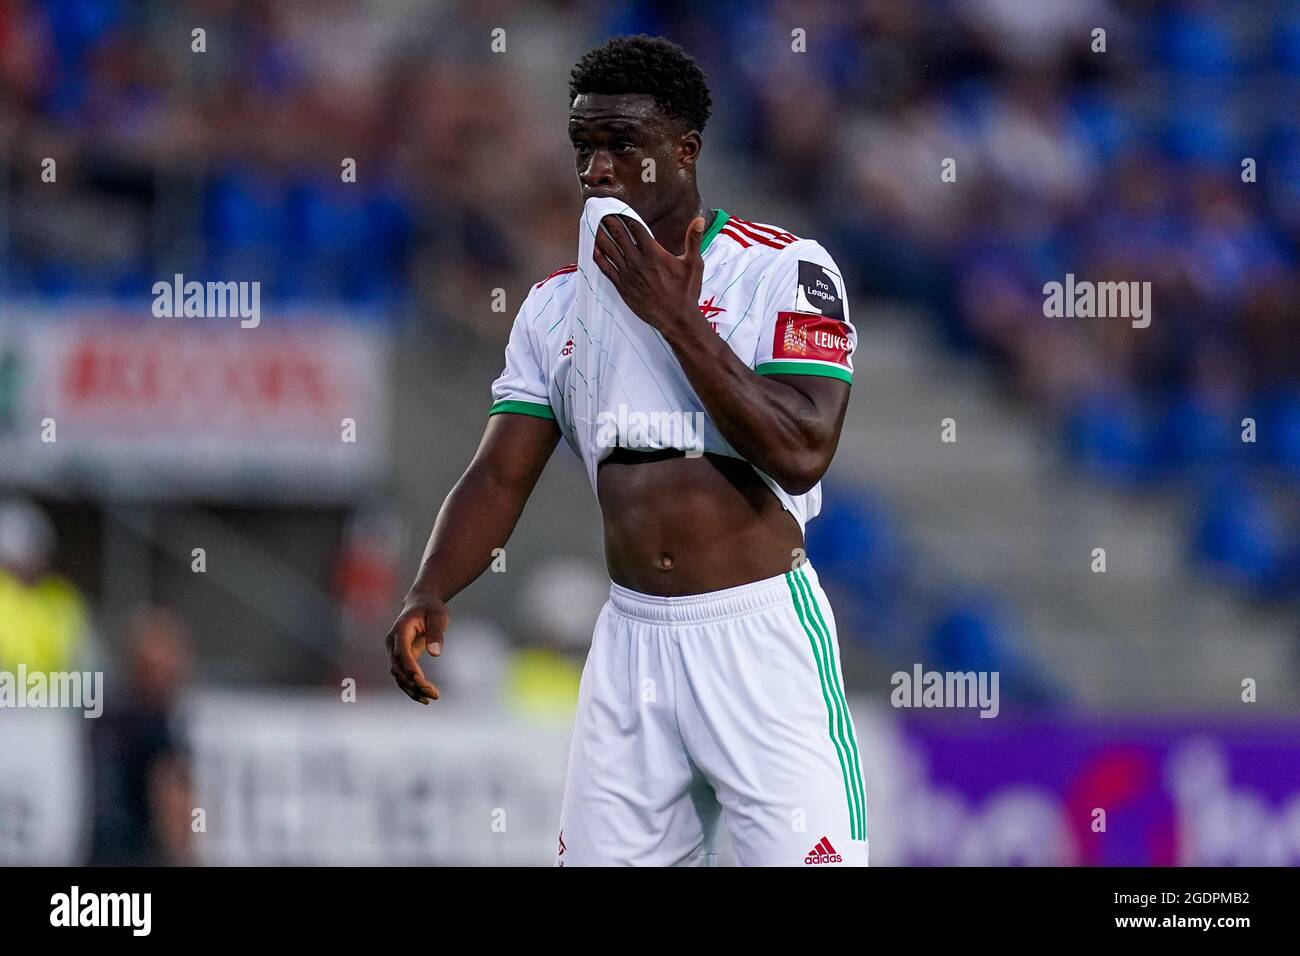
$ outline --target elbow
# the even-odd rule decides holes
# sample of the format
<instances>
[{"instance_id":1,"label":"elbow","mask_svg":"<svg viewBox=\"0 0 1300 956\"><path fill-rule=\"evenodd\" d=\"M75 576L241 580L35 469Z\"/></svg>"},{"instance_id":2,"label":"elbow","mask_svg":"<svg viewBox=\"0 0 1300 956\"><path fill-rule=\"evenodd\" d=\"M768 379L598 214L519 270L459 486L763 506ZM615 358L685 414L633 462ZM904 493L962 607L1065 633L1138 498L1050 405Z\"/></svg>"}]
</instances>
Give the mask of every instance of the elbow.
<instances>
[{"instance_id":1,"label":"elbow","mask_svg":"<svg viewBox=\"0 0 1300 956\"><path fill-rule=\"evenodd\" d=\"M820 482L830 462L823 456L814 452L792 457L780 474L771 476L784 491L792 496L804 495L811 490Z\"/></svg>"}]
</instances>

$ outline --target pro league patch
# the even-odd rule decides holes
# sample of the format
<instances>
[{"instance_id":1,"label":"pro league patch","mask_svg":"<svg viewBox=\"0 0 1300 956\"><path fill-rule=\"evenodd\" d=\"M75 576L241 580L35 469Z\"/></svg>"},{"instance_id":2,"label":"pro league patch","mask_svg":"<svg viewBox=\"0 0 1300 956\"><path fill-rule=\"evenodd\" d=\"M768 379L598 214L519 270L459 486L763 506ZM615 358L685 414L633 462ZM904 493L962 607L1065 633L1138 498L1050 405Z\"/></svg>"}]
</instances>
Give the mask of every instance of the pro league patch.
<instances>
[{"instance_id":1,"label":"pro league patch","mask_svg":"<svg viewBox=\"0 0 1300 956\"><path fill-rule=\"evenodd\" d=\"M798 264L798 281L795 300L795 311L800 312L814 313L838 319L843 319L843 304L838 285L831 275L820 265L814 262L800 260Z\"/></svg>"}]
</instances>

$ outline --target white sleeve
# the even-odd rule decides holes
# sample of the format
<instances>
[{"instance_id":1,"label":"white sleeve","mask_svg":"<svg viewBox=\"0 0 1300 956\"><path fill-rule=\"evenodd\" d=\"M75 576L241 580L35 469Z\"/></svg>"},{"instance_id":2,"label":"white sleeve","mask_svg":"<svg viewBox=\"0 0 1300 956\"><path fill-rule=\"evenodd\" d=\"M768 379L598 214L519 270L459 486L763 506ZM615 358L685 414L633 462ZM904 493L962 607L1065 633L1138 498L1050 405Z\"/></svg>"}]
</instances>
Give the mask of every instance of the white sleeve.
<instances>
[{"instance_id":1,"label":"white sleeve","mask_svg":"<svg viewBox=\"0 0 1300 956\"><path fill-rule=\"evenodd\" d=\"M513 413L529 415L553 420L554 416L550 404L547 376L541 359L541 353L532 324L532 314L526 299L515 319L505 353L505 368L492 385L491 393L493 402L488 414Z\"/></svg>"},{"instance_id":2,"label":"white sleeve","mask_svg":"<svg viewBox=\"0 0 1300 956\"><path fill-rule=\"evenodd\" d=\"M836 378L851 383L853 371L852 357L857 345L857 334L851 322L842 277L835 262L821 245L810 240L797 243L778 256L767 278L761 300L761 331L753 364L754 370L763 375L812 375Z\"/></svg>"}]
</instances>

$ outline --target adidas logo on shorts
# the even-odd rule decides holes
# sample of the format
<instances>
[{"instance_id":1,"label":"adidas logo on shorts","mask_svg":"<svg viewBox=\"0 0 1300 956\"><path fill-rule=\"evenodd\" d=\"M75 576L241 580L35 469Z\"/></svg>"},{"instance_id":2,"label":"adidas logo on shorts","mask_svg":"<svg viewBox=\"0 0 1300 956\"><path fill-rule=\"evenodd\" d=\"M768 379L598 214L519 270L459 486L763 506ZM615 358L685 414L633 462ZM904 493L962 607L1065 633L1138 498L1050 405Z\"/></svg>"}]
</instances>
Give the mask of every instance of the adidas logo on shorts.
<instances>
[{"instance_id":1,"label":"adidas logo on shorts","mask_svg":"<svg viewBox=\"0 0 1300 956\"><path fill-rule=\"evenodd\" d=\"M810 850L803 862L807 865L813 865L835 863L842 863L842 857L833 847L826 836L823 836L819 842Z\"/></svg>"}]
</instances>

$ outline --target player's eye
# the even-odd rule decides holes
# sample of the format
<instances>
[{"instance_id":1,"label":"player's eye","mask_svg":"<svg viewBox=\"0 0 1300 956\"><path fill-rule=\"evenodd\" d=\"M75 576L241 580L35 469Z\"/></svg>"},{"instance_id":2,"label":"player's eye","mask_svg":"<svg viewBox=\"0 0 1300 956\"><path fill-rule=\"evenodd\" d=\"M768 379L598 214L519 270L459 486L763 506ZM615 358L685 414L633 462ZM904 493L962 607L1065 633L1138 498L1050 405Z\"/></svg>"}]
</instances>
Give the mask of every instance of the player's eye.
<instances>
[{"instance_id":1,"label":"player's eye","mask_svg":"<svg viewBox=\"0 0 1300 956\"><path fill-rule=\"evenodd\" d=\"M615 144L614 148L616 152L629 152L635 149L635 144L625 142Z\"/></svg>"}]
</instances>

